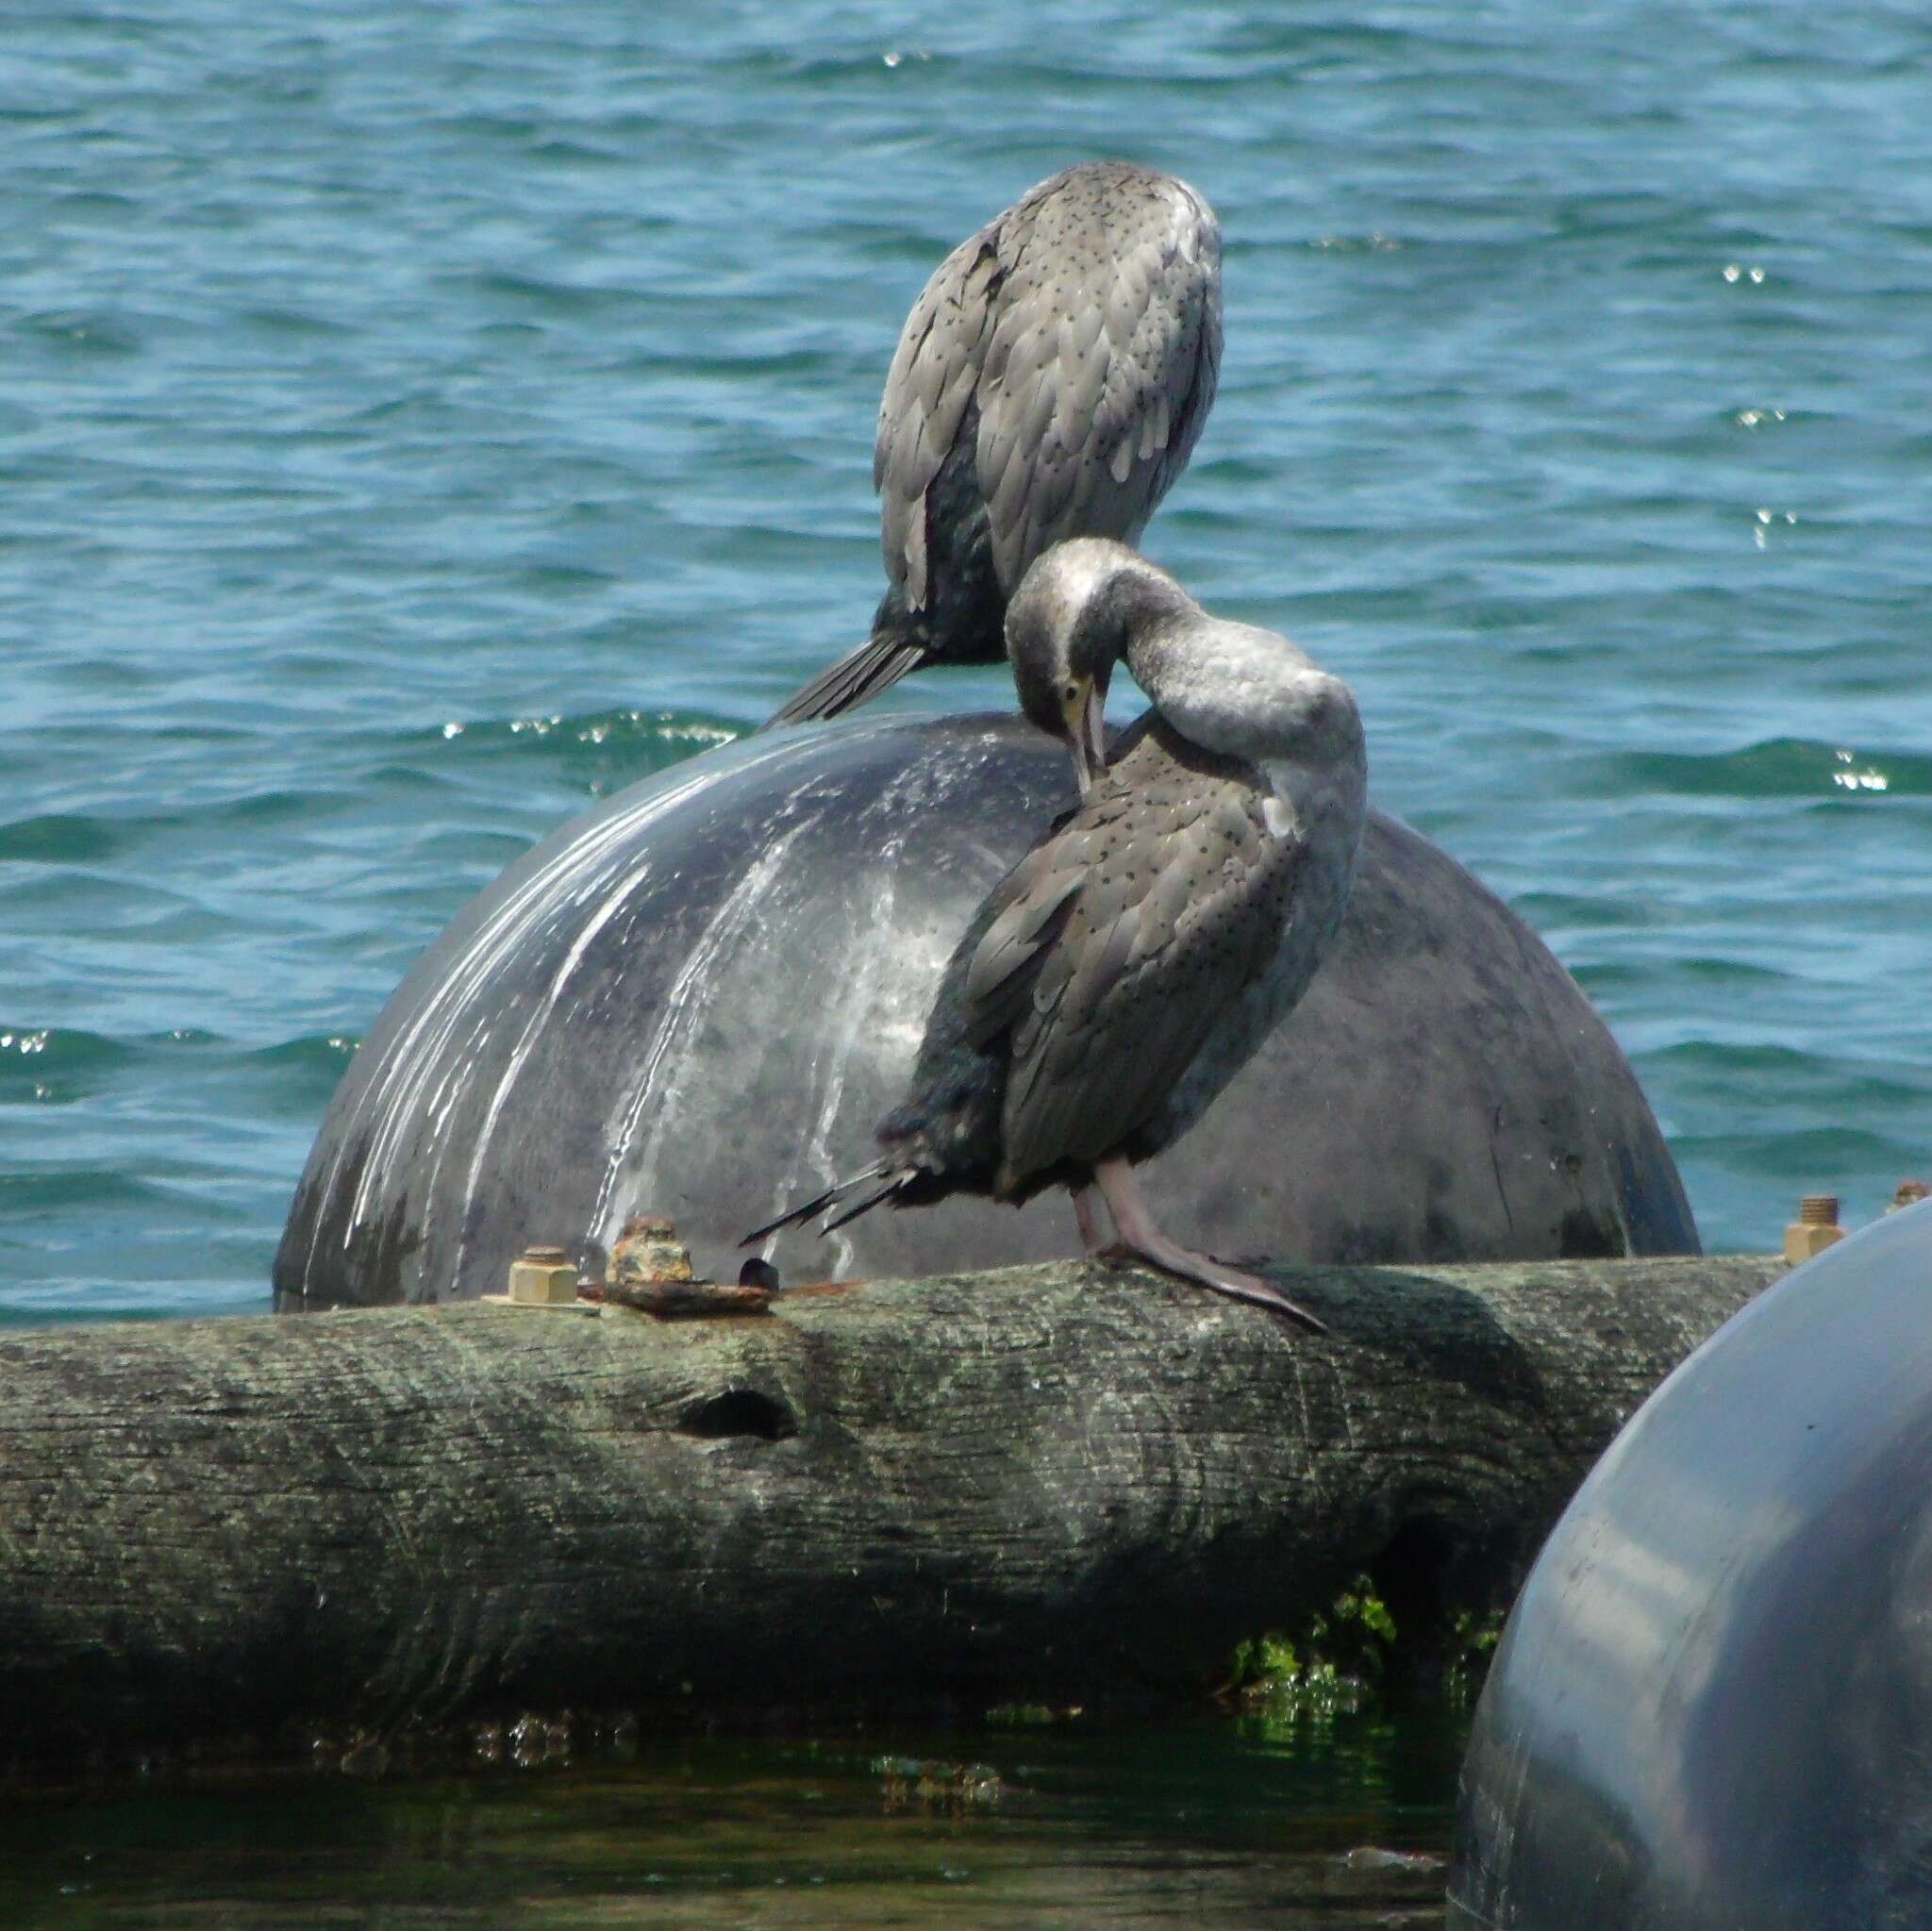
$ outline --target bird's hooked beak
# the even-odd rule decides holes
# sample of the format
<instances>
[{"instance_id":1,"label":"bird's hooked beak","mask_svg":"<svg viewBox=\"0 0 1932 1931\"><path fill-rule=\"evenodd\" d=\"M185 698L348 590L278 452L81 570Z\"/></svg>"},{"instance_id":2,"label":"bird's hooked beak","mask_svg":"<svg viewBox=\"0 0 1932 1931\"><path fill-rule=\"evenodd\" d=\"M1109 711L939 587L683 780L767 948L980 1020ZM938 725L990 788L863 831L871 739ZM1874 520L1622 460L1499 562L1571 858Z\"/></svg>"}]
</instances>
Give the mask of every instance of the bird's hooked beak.
<instances>
[{"instance_id":1,"label":"bird's hooked beak","mask_svg":"<svg viewBox=\"0 0 1932 1931\"><path fill-rule=\"evenodd\" d=\"M1069 683L1061 704L1066 737L1080 791L1083 796L1107 764L1103 716L1106 689L1093 677L1080 676Z\"/></svg>"}]
</instances>

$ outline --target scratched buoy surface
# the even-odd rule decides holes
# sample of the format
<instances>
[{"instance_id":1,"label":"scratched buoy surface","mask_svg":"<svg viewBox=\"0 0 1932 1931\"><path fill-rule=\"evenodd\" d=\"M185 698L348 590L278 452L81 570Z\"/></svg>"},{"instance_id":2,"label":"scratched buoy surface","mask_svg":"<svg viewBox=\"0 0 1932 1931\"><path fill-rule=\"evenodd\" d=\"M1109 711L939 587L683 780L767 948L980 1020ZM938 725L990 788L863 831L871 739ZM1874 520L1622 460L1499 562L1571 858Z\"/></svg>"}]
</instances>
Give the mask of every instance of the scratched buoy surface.
<instances>
[{"instance_id":1,"label":"scratched buoy surface","mask_svg":"<svg viewBox=\"0 0 1932 1931\"><path fill-rule=\"evenodd\" d=\"M674 767L567 825L510 868L458 918L394 993L345 1073L308 1162L275 1266L282 1307L471 1296L499 1290L510 1259L530 1240L559 1242L593 1269L635 1211L675 1218L702 1273L737 1277L736 1238L798 1194L871 1159L874 1123L901 1095L943 963L982 895L1073 796L1063 754L1015 717L860 718L748 739ZM1698 1237L1674 1164L1622 1055L1578 989L1527 928L1468 874L1414 832L1373 816L1344 931L1309 993L1194 1131L1146 1170L1151 1197L1174 1235L1216 1252L1325 1261L1481 1258L1695 1251ZM977 1200L868 1215L828 1240L788 1234L773 1253L786 1279L965 1269L1064 1255L1077 1247L1070 1209L1057 1191L1020 1210Z\"/></svg>"},{"instance_id":2,"label":"scratched buoy surface","mask_svg":"<svg viewBox=\"0 0 1932 1931\"><path fill-rule=\"evenodd\" d=\"M1932 1921L1932 1202L1883 1218L1797 1269L1727 1323L1651 1396L1600 1461L1552 1534L1512 1613L1481 1699L1462 1777L1450 1924L1539 1931L1905 1931Z\"/></svg>"}]
</instances>

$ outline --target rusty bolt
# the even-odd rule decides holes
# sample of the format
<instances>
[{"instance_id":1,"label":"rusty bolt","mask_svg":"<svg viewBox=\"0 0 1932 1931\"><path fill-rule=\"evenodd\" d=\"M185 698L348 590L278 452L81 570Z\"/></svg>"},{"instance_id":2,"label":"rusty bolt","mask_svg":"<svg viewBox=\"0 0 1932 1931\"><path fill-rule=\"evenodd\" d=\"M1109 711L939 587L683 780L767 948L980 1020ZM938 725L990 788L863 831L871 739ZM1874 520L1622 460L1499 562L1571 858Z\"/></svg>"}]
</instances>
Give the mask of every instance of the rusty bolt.
<instances>
[{"instance_id":1,"label":"rusty bolt","mask_svg":"<svg viewBox=\"0 0 1932 1931\"><path fill-rule=\"evenodd\" d=\"M666 1216L638 1213L628 1218L611 1251L608 1277L617 1282L668 1281L691 1281L694 1276L689 1250L678 1240L675 1223Z\"/></svg>"}]
</instances>

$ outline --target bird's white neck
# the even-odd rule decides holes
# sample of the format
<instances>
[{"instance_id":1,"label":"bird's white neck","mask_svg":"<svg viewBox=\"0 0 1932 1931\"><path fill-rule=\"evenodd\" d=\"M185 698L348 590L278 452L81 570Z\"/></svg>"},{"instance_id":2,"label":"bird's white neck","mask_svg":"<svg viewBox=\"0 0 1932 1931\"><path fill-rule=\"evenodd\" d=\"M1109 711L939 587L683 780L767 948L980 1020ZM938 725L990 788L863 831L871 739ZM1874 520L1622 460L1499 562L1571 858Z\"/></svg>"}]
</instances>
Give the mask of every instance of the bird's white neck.
<instances>
[{"instance_id":1,"label":"bird's white neck","mask_svg":"<svg viewBox=\"0 0 1932 1931\"><path fill-rule=\"evenodd\" d=\"M1158 709L1182 735L1210 750L1265 764L1291 758L1319 765L1361 756L1361 731L1352 694L1341 680L1321 670L1297 647L1274 632L1251 625L1209 618L1196 608L1181 622L1163 614L1129 629L1125 660Z\"/></svg>"},{"instance_id":2,"label":"bird's white neck","mask_svg":"<svg viewBox=\"0 0 1932 1931\"><path fill-rule=\"evenodd\" d=\"M1264 628L1210 617L1166 575L1148 572L1123 588L1127 605L1124 657L1132 673L1164 719L1184 737L1206 749L1241 759L1257 767L1274 794L1269 825L1279 835L1306 836L1318 820L1336 818L1347 830L1352 850L1366 806L1366 745L1354 696L1345 682L1322 670L1294 643Z\"/></svg>"}]
</instances>

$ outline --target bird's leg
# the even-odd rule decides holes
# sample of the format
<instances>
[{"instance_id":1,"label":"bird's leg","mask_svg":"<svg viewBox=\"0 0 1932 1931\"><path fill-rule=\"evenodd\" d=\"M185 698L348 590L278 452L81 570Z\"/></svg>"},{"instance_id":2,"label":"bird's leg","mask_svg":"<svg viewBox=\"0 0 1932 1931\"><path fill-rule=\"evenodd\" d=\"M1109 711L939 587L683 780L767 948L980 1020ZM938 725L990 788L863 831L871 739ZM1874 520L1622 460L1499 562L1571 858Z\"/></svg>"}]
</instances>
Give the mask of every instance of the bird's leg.
<instances>
[{"instance_id":1,"label":"bird's leg","mask_svg":"<svg viewBox=\"0 0 1932 1931\"><path fill-rule=\"evenodd\" d=\"M1099 1256L1105 1244L1099 1225L1093 1187L1091 1182L1071 1188L1072 1201L1084 1253L1090 1258Z\"/></svg>"},{"instance_id":2,"label":"bird's leg","mask_svg":"<svg viewBox=\"0 0 1932 1931\"><path fill-rule=\"evenodd\" d=\"M1162 1234L1155 1224L1127 1158L1117 1155L1096 1163L1093 1178L1108 1207L1123 1245L1155 1266L1217 1292L1272 1309L1321 1334L1327 1331L1324 1323L1264 1281L1184 1248Z\"/></svg>"}]
</instances>

